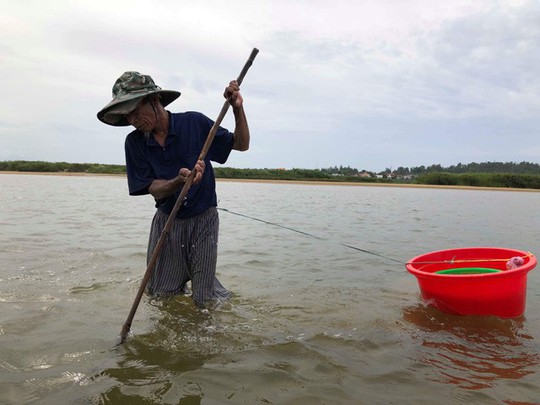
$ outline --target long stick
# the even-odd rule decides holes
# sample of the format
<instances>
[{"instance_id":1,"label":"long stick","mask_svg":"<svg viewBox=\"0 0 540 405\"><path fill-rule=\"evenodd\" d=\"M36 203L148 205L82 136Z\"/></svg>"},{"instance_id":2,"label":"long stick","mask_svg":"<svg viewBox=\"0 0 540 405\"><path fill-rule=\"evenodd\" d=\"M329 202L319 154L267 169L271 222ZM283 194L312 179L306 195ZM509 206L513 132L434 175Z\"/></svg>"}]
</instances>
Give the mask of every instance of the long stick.
<instances>
[{"instance_id":1,"label":"long stick","mask_svg":"<svg viewBox=\"0 0 540 405\"><path fill-rule=\"evenodd\" d=\"M129 314L122 328L120 337L121 339L120 343L124 342L130 330L132 322L138 307L151 274L158 258L163 245L170 230L186 196L192 184L196 174L194 167L190 175L184 185L163 229L149 262L145 273ZM198 159L203 160L208 152L217 131L230 106L229 101L226 99L217 119L210 130ZM240 74L237 79L238 86L242 83L243 79L259 51L257 48L254 48L251 53Z\"/></svg>"}]
</instances>

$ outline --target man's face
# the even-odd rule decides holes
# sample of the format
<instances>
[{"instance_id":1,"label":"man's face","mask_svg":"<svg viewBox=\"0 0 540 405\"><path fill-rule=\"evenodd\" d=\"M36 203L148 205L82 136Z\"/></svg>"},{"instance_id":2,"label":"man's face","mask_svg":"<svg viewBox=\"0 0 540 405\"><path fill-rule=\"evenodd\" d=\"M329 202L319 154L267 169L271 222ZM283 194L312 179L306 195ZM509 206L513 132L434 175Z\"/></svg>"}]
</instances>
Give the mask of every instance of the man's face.
<instances>
[{"instance_id":1,"label":"man's face","mask_svg":"<svg viewBox=\"0 0 540 405\"><path fill-rule=\"evenodd\" d=\"M133 111L126 115L126 119L130 125L134 126L138 130L144 132L151 132L155 128L156 124L156 115L155 110L152 105L152 100L145 97L141 102Z\"/></svg>"}]
</instances>

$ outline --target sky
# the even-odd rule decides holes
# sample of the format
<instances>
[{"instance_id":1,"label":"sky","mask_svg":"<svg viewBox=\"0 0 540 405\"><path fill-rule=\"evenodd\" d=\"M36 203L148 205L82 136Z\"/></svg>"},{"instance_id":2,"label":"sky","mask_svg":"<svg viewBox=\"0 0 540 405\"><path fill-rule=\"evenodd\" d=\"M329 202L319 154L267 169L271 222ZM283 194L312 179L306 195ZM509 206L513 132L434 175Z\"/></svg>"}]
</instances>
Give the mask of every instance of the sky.
<instances>
[{"instance_id":1,"label":"sky","mask_svg":"<svg viewBox=\"0 0 540 405\"><path fill-rule=\"evenodd\" d=\"M223 90L229 81L236 78L253 48L261 50L241 87L251 133L251 146L248 152L233 152L224 166L242 168L298 168L313 169L342 166L377 172L396 168L492 161L540 163L540 0L476 0L472 1L392 0L199 0L126 1L122 0L5 0L0 10L0 70L3 94L0 111L0 160L33 160L90 163L124 164L124 141L131 128L106 126L95 116L112 98L112 85L123 72L133 70L150 75L161 88L180 91L183 95L167 107L171 112L200 111L215 121L223 104ZM234 119L230 111L221 125L234 131Z\"/></svg>"}]
</instances>

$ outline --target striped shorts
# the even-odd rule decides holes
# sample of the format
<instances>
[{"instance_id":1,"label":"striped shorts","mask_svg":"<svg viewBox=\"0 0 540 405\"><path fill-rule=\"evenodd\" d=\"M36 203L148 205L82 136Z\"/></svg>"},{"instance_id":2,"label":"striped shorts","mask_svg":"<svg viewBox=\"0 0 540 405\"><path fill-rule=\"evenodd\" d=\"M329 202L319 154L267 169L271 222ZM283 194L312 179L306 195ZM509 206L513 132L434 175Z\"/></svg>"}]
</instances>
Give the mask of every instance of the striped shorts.
<instances>
[{"instance_id":1,"label":"striped shorts","mask_svg":"<svg viewBox=\"0 0 540 405\"><path fill-rule=\"evenodd\" d=\"M227 299L230 294L217 279L216 274L218 243L219 219L216 207L212 207L201 214L190 218L182 219L177 218L171 228L150 277L148 285L148 294L155 296L171 296L187 292L186 283L191 280L192 294L192 299L197 306L203 308L222 300ZM147 256L147 263L149 262L153 252L168 218L166 214L158 209L152 221Z\"/></svg>"}]
</instances>

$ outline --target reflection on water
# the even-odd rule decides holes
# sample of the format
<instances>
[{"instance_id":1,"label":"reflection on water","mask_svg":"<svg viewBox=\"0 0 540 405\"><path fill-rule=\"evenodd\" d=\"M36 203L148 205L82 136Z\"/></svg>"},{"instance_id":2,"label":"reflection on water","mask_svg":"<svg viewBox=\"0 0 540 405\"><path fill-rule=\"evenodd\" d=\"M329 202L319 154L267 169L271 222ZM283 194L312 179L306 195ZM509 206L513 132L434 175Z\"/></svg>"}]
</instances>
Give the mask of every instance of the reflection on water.
<instances>
[{"instance_id":1,"label":"reflection on water","mask_svg":"<svg viewBox=\"0 0 540 405\"><path fill-rule=\"evenodd\" d=\"M418 354L418 360L436 370L433 380L443 383L451 383L466 389L480 389L490 387L500 379L518 379L537 372L540 359L537 343L531 342L533 338L524 329L524 317L513 319L501 319L496 317L458 316L445 314L431 307L422 304L404 309L402 318L420 329L414 335L423 347Z\"/></svg>"},{"instance_id":2,"label":"reflection on water","mask_svg":"<svg viewBox=\"0 0 540 405\"><path fill-rule=\"evenodd\" d=\"M133 402L150 400L160 404L174 392L174 397L181 399L183 404L198 404L204 397L204 392L197 383L187 383L182 376L201 369L216 356L255 348L260 342L257 336L249 335L250 328L245 319L233 313L228 304L212 311L202 310L194 306L188 295L179 297L150 299L149 303L154 309L149 319L152 325L151 331L129 335L125 343L117 347L119 358L118 365L105 369L95 380L112 379L118 383L100 395L100 402L109 403L120 403L128 398Z\"/></svg>"},{"instance_id":3,"label":"reflection on water","mask_svg":"<svg viewBox=\"0 0 540 405\"><path fill-rule=\"evenodd\" d=\"M211 403L288 403L293 404L354 403L354 397L344 392L341 386L347 379L347 367L340 365L328 349L329 345L336 349L344 343L362 349L363 344L356 345L353 340L347 341L337 337L318 334L309 338L307 342L289 336L283 331L279 340L265 338L252 326L257 324L256 311L246 307L246 303L233 299L229 305L211 312L194 307L190 299L186 297L151 301L156 309L152 316L153 326L149 332L130 336L126 342L117 348L119 361L96 376L95 381L110 380L117 382L110 389L94 398L96 402L109 403L120 403L127 399L132 403L171 403L194 404L204 403L205 399Z\"/></svg>"}]
</instances>

